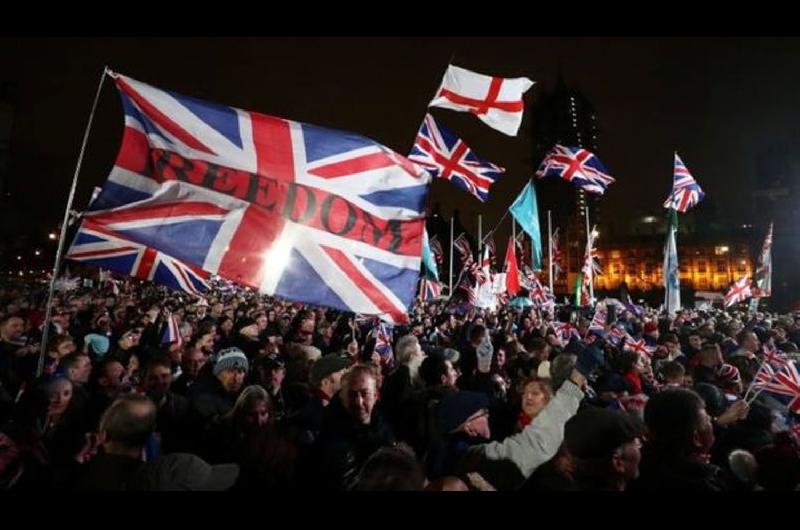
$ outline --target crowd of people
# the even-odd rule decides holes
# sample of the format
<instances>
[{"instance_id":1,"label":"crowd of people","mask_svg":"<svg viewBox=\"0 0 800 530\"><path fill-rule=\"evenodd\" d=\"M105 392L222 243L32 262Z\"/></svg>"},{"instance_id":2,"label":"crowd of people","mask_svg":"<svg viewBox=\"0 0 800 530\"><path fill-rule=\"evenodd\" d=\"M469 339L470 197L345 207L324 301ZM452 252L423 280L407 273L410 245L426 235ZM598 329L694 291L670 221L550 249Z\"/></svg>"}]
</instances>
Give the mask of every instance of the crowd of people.
<instances>
[{"instance_id":1,"label":"crowd of people","mask_svg":"<svg viewBox=\"0 0 800 530\"><path fill-rule=\"evenodd\" d=\"M18 282L0 287L0 488L7 490L254 490L258 491L407 490L663 491L668 490L795 490L800 482L800 453L789 411L775 400L748 391L767 352L778 351L791 360L800 346L800 315L714 309L681 311L671 317L649 308L612 313L602 330L590 326L592 311L558 305L554 311L504 306L495 311L453 308L445 301L417 302L407 323L388 331L374 319L323 308L312 308L221 284L199 297L132 280L117 280L57 292L41 372L38 377L47 285ZM631 350L612 338L613 328L641 346Z\"/></svg>"}]
</instances>

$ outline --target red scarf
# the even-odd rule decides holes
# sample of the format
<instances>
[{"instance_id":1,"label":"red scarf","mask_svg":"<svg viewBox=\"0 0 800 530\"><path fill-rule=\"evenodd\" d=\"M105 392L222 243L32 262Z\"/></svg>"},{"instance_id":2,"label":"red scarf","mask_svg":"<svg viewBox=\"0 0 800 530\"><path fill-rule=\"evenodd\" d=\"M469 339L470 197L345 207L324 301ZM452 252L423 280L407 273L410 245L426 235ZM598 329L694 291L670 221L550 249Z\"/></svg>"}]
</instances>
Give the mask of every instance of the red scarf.
<instances>
[{"instance_id":1,"label":"red scarf","mask_svg":"<svg viewBox=\"0 0 800 530\"><path fill-rule=\"evenodd\" d=\"M517 425L520 431L526 427L532 422L533 418L526 414L524 411L520 411L518 416Z\"/></svg>"}]
</instances>

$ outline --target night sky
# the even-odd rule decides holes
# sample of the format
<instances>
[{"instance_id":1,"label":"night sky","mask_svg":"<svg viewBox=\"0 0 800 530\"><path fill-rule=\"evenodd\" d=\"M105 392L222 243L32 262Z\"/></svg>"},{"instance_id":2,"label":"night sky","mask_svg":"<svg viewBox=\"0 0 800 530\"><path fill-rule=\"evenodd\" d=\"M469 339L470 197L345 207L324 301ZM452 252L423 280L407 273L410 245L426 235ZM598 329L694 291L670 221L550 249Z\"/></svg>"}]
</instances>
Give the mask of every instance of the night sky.
<instances>
[{"instance_id":1,"label":"night sky","mask_svg":"<svg viewBox=\"0 0 800 530\"><path fill-rule=\"evenodd\" d=\"M103 65L142 81L199 98L300 121L362 133L406 155L422 118L449 62L483 73L507 77L526 76L537 82L525 97L529 105L543 87L552 88L559 68L568 85L583 92L594 105L599 123L599 156L617 179L603 200L603 216L621 223L632 217L631 208L658 211L671 186L673 150L677 150L707 194L729 215L749 221L752 213L747 197L756 186L756 158L771 145L797 146L800 136L800 39L465 38L263 38L123 39L6 39L0 47L0 83L11 82L16 99L6 205L28 214L27 229L46 232L60 221L93 96ZM444 182L434 182L432 202L441 202L445 215L457 206L468 224L482 211L486 227L496 222L535 169L530 155L529 114L517 138L505 137L467 114L438 109L433 114L466 141L479 156L507 168L508 172L493 188L487 205ZM122 132L123 116L112 82L106 81L88 146L74 208L83 209L93 188L104 181L112 165Z\"/></svg>"}]
</instances>

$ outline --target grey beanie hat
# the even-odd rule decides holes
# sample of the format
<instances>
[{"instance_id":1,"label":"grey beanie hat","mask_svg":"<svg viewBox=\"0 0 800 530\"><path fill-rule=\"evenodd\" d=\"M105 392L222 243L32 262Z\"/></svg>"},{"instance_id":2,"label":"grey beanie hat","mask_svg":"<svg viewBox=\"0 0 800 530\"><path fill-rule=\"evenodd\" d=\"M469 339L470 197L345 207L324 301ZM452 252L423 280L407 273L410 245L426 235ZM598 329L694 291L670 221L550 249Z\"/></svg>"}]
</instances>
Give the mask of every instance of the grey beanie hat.
<instances>
[{"instance_id":1,"label":"grey beanie hat","mask_svg":"<svg viewBox=\"0 0 800 530\"><path fill-rule=\"evenodd\" d=\"M244 353L238 348L232 347L221 350L218 354L216 362L213 368L213 373L215 376L225 370L241 368L246 372L250 366Z\"/></svg>"}]
</instances>

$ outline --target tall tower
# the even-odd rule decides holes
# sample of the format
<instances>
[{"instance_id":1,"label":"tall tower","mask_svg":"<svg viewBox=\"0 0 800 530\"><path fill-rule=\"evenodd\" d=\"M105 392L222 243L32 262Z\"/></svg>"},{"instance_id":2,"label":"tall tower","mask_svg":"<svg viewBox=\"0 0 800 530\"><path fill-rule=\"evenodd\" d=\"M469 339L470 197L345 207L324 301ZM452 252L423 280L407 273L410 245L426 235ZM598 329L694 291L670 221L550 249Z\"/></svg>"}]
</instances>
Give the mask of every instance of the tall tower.
<instances>
[{"instance_id":1,"label":"tall tower","mask_svg":"<svg viewBox=\"0 0 800 530\"><path fill-rule=\"evenodd\" d=\"M567 86L560 69L552 90L540 92L538 98L530 108L531 135L533 161L537 166L548 152L557 144L582 147L596 153L598 149L598 131L596 114L593 105L581 91ZM561 227L561 242L566 248L562 249L569 272L576 273L580 270L587 236L585 222L585 213L588 208L591 224L600 224L599 202L595 196L571 185L548 183L537 188L537 193L541 198L540 209L550 209L553 213L554 224ZM571 288L562 282L561 290Z\"/></svg>"}]
</instances>

